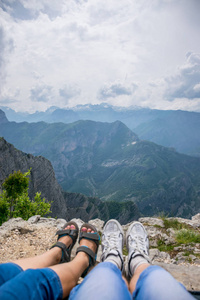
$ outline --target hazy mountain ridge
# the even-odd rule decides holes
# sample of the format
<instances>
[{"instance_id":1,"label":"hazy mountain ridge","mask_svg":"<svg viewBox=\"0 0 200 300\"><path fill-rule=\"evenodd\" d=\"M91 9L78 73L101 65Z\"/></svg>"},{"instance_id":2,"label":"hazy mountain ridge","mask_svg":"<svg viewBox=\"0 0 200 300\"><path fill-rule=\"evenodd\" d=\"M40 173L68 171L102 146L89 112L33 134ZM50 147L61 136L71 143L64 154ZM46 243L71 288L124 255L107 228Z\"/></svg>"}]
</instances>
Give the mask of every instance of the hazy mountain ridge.
<instances>
[{"instance_id":1,"label":"hazy mountain ridge","mask_svg":"<svg viewBox=\"0 0 200 300\"><path fill-rule=\"evenodd\" d=\"M19 122L23 121L32 122L44 121L49 123L60 122L69 123L81 120L89 120L105 122L112 122L119 120L129 127L132 130L142 139L148 140L167 147L174 147L178 152L200 157L200 113L196 112L165 110L146 109L137 107L124 108L116 107L104 103L99 105L83 105L70 109L61 109L57 107L52 107L44 112L37 112L32 114L24 113L17 113L14 111L5 107L2 107L10 121L15 121Z\"/></svg>"},{"instance_id":2,"label":"hazy mountain ridge","mask_svg":"<svg viewBox=\"0 0 200 300\"><path fill-rule=\"evenodd\" d=\"M139 141L138 137L123 124L118 121L111 124L88 121L80 121L72 124L64 124L60 123L52 124L47 124L43 122L30 124L26 123L22 123L8 122L3 124L0 129L0 135L5 137L16 146L24 151L42 155L51 160L55 170L56 176L66 191L83 193L88 196L99 197L105 200L130 201L136 202L141 212L146 215L153 215L163 211L172 215L189 217L200 210L200 176L199 172L200 166L200 159L179 154L172 150L146 141Z\"/></svg>"}]
</instances>

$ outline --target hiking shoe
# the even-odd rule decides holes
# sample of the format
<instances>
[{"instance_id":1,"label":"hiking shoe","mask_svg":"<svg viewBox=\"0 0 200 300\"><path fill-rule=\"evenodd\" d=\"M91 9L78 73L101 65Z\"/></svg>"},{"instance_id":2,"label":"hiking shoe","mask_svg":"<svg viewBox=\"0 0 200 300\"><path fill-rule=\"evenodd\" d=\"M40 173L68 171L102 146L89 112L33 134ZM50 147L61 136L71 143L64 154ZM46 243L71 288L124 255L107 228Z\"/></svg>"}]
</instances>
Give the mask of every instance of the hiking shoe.
<instances>
[{"instance_id":1,"label":"hiking shoe","mask_svg":"<svg viewBox=\"0 0 200 300\"><path fill-rule=\"evenodd\" d=\"M102 239L101 237L102 243L102 252L101 261L109 261L115 264L121 270L123 270L123 253L122 253L124 242L124 233L122 228L120 224L117 220L111 219L105 225L102 234Z\"/></svg>"},{"instance_id":2,"label":"hiking shoe","mask_svg":"<svg viewBox=\"0 0 200 300\"><path fill-rule=\"evenodd\" d=\"M143 225L139 222L133 222L129 227L127 231L126 238L126 245L128 252L128 277L132 277L137 266L138 266L143 263L150 263L149 252L149 240L145 229Z\"/></svg>"}]
</instances>

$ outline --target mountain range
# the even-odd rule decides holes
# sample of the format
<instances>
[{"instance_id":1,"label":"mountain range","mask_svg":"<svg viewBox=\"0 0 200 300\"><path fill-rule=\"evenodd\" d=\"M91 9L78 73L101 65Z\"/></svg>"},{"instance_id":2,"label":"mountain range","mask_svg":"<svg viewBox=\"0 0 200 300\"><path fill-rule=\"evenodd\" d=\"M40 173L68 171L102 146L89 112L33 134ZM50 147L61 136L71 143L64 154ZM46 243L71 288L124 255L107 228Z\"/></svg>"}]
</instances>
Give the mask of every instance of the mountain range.
<instances>
[{"instance_id":1,"label":"mountain range","mask_svg":"<svg viewBox=\"0 0 200 300\"><path fill-rule=\"evenodd\" d=\"M178 152L194 156L200 156L200 113L196 112L165 110L145 109L136 107L124 108L115 107L104 103L99 105L80 105L71 109L63 109L56 107L52 107L44 112L36 112L32 114L26 113L17 113L13 110L5 107L0 107L6 114L9 120L19 122L25 121L30 122L35 122L44 121L50 123L61 122L66 123L70 123L81 120L89 120L113 123L118 120L122 122L130 129L138 135L140 139L148 140L167 147L175 148Z\"/></svg>"},{"instance_id":2,"label":"mountain range","mask_svg":"<svg viewBox=\"0 0 200 300\"><path fill-rule=\"evenodd\" d=\"M177 153L174 149L163 147L148 141L140 140L137 135L130 130L126 125L119 121L108 123L89 121L80 121L68 124L60 123L48 124L44 122L30 123L25 122L19 123L13 122L9 122L4 114L1 110L0 115L0 136L2 136L19 149L35 155L41 155L50 160L55 171L56 177L65 191L82 193L89 197L98 197L102 200L101 205L107 201L117 201L120 205L130 203L136 204L141 214L150 216L164 212L171 215L189 217L200 210L200 159Z\"/></svg>"}]
</instances>

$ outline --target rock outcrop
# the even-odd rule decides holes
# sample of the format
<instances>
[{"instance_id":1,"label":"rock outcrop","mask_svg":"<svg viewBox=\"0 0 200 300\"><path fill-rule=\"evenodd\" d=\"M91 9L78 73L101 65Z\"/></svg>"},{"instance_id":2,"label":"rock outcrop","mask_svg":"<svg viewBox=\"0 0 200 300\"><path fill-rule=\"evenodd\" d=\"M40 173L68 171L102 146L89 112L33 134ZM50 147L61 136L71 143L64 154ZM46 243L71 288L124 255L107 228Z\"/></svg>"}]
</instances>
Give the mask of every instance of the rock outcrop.
<instances>
[{"instance_id":1,"label":"rock outcrop","mask_svg":"<svg viewBox=\"0 0 200 300\"><path fill-rule=\"evenodd\" d=\"M149 234L150 242L150 257L152 261L152 264L160 265L168 271L189 290L200 290L200 243L193 243L181 244L177 247L176 235L177 231L173 228L166 228L166 220L172 223L168 224L181 224L182 220L190 229L190 230L198 234L200 233L200 221L197 214L193 219L193 221L185 219L177 221L177 219L166 219L164 221L158 218L144 218L140 219ZM57 230L62 228L66 221L65 219L43 218L39 216L35 216L26 221L22 220L21 218L11 219L0 226L0 262L6 262L24 257L28 257L37 255L47 251L56 240L55 234ZM97 230L101 233L105 222L99 219L95 219L88 222L96 226ZM166 248L164 252L162 249L159 250L160 245L158 241L162 240L163 244ZM83 223L82 219L74 219L80 228ZM101 251L101 247L99 247L97 262L100 262ZM72 257L75 256L77 246L77 242L72 252ZM130 224L123 225L123 229L126 235L127 228ZM127 261L127 253L124 249L124 260ZM168 249L169 245L173 246Z\"/></svg>"},{"instance_id":2,"label":"rock outcrop","mask_svg":"<svg viewBox=\"0 0 200 300\"><path fill-rule=\"evenodd\" d=\"M31 169L30 179L29 186L29 195L32 200L37 192L41 192L41 196L46 198L47 202L52 202L51 208L53 216L68 217L68 213L65 200L62 194L62 191L55 177L55 174L50 161L41 156L36 157L30 154L23 153L23 152L18 150L12 145L6 142L6 140L0 137L0 187L5 179L9 176L9 174L19 170L23 172L27 172L27 170Z\"/></svg>"}]
</instances>

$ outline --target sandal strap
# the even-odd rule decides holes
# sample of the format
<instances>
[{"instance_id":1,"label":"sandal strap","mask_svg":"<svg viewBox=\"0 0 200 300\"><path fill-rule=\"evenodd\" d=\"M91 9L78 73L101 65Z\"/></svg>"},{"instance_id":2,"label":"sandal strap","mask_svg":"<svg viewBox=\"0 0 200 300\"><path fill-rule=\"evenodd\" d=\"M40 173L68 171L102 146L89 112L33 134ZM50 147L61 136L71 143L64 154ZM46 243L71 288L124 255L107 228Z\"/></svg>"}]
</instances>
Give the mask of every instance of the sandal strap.
<instances>
[{"instance_id":1,"label":"sandal strap","mask_svg":"<svg viewBox=\"0 0 200 300\"><path fill-rule=\"evenodd\" d=\"M97 250L98 250L99 242L99 238L100 240L99 234L97 232L93 233L89 233L82 231L80 233L79 242L80 244L80 240L83 238L85 238L89 240L94 241L97 246Z\"/></svg>"},{"instance_id":2,"label":"sandal strap","mask_svg":"<svg viewBox=\"0 0 200 300\"><path fill-rule=\"evenodd\" d=\"M68 235L72 238L73 244L75 243L77 239L78 231L77 229L62 229L64 230L59 230L56 232L56 236L57 234L59 239L59 236L64 235Z\"/></svg>"},{"instance_id":3,"label":"sandal strap","mask_svg":"<svg viewBox=\"0 0 200 300\"><path fill-rule=\"evenodd\" d=\"M91 249L86 246L81 246L77 248L76 254L79 252L83 252L87 254L90 258L90 263L89 261L90 266L93 266L95 264L96 260L96 255Z\"/></svg>"},{"instance_id":4,"label":"sandal strap","mask_svg":"<svg viewBox=\"0 0 200 300\"><path fill-rule=\"evenodd\" d=\"M68 249L64 243L60 242L56 242L56 243L52 245L50 249L54 248L55 247L59 247L62 251L62 255L60 263L69 262L70 260L70 256L68 252Z\"/></svg>"}]
</instances>

